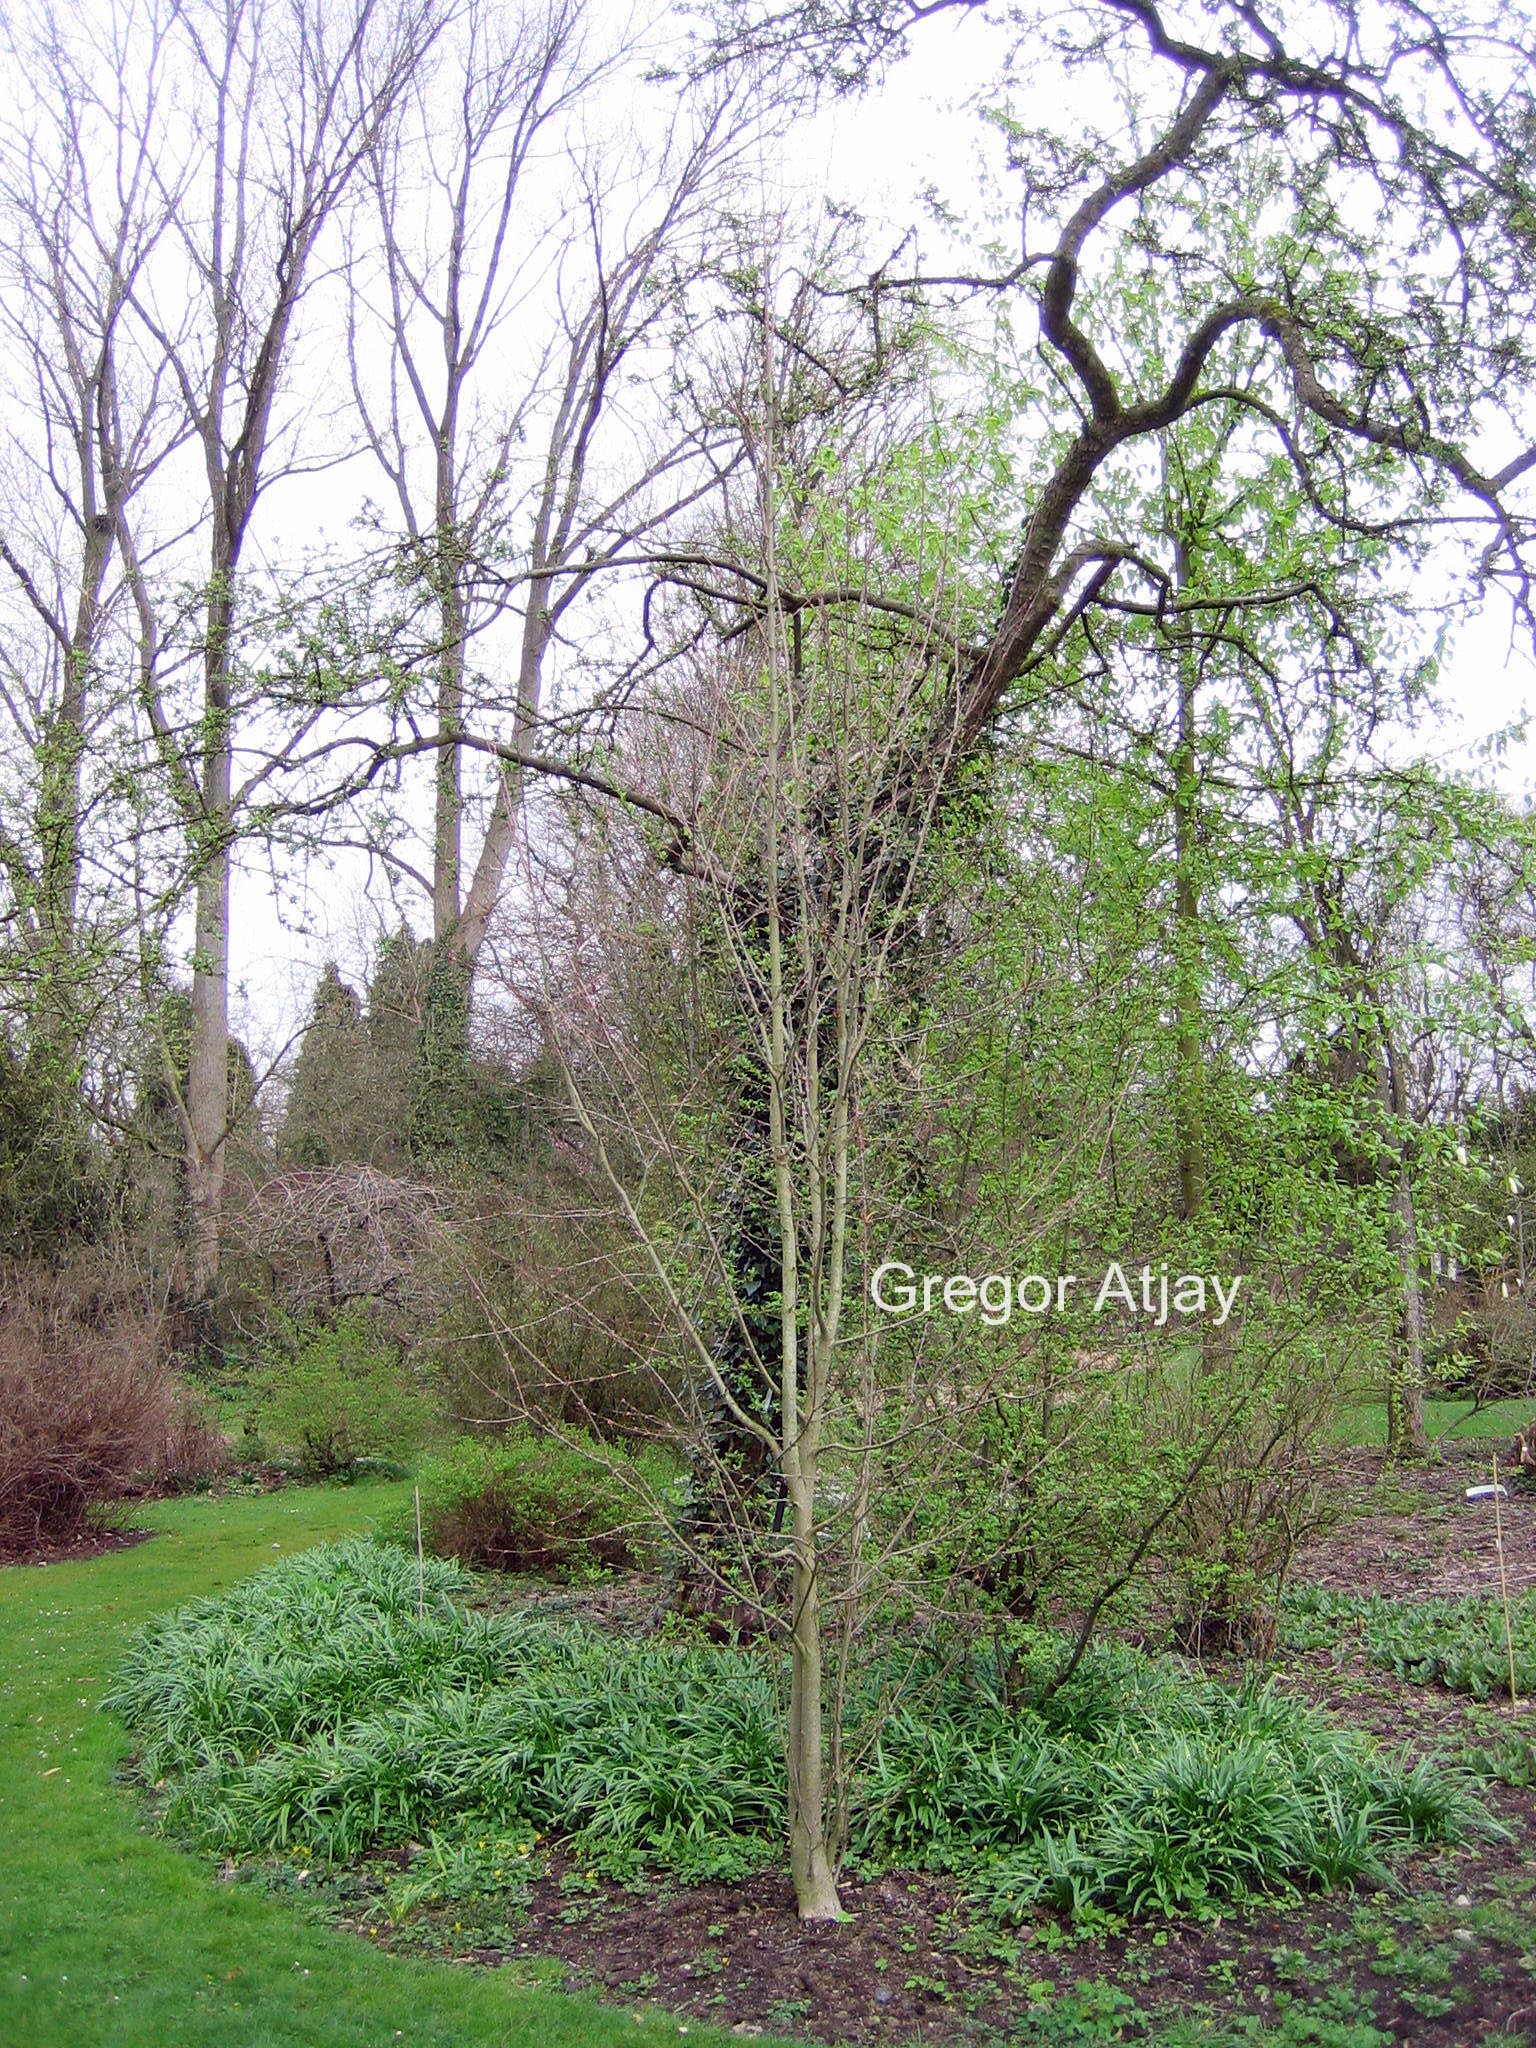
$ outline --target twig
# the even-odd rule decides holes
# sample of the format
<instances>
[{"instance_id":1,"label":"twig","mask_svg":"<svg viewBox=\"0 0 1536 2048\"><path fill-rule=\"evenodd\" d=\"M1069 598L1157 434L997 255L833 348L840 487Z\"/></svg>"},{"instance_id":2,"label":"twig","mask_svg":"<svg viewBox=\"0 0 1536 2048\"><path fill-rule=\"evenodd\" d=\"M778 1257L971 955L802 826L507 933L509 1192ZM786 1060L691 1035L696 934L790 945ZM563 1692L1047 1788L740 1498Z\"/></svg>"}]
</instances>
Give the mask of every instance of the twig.
<instances>
[{"instance_id":1,"label":"twig","mask_svg":"<svg viewBox=\"0 0 1536 2048\"><path fill-rule=\"evenodd\" d=\"M418 1575L418 1620L424 1620L424 1565L419 1485L413 1485L414 1514Z\"/></svg>"},{"instance_id":2,"label":"twig","mask_svg":"<svg viewBox=\"0 0 1536 2048\"><path fill-rule=\"evenodd\" d=\"M1510 1698L1513 1705L1517 1703L1516 1677L1508 1596L1504 1548L1503 1544L1497 1454L1493 1459L1494 1506L1496 1538L1509 1675Z\"/></svg>"}]
</instances>

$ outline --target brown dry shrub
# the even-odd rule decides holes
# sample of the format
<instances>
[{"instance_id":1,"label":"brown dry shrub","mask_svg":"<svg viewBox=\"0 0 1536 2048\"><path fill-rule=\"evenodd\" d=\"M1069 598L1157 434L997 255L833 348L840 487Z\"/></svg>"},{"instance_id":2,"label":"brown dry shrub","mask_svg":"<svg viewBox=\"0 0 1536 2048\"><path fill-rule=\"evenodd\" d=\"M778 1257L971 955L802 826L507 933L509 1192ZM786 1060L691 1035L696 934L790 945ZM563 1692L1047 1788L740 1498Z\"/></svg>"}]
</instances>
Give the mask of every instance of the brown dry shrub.
<instances>
[{"instance_id":1,"label":"brown dry shrub","mask_svg":"<svg viewBox=\"0 0 1536 2048\"><path fill-rule=\"evenodd\" d=\"M220 1469L226 1447L204 1404L179 1380L171 1363L166 1319L109 1286L78 1275L30 1273L0 1276L0 1552L13 1554L75 1537L91 1509L158 1485L185 1486Z\"/></svg>"}]
</instances>

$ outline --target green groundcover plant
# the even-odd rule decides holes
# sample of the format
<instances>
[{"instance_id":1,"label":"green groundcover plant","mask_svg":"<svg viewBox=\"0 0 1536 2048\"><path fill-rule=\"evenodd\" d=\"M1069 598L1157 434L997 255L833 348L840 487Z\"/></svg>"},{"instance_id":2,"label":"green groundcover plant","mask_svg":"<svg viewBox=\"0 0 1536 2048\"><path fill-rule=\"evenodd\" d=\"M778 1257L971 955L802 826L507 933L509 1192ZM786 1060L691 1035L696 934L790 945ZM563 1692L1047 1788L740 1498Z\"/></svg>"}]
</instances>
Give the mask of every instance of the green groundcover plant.
<instances>
[{"instance_id":1,"label":"green groundcover plant","mask_svg":"<svg viewBox=\"0 0 1536 2048\"><path fill-rule=\"evenodd\" d=\"M509 1831L568 1842L588 1868L625 1878L656 1867L686 1879L729 1879L779 1856L785 1822L779 1730L782 1674L776 1653L612 1636L525 1613L487 1615L457 1604L473 1585L459 1567L357 1540L316 1549L156 1622L138 1635L108 1701L134 1728L143 1775L161 1788L167 1829L237 1857L295 1850L340 1862L398 1844ZM908 1674L908 1703L890 1710L891 1671L876 1665L862 1676L851 1736L861 1756L851 1850L860 1862L948 1869L996 1913L1017 1918L1051 1906L1081 1922L1102 1914L1203 1913L1242 1898L1386 1878L1392 1851L1493 1829L1464 1776L1436 1761L1408 1762L1260 1684L1227 1691L1164 1661L1106 1645L1087 1659L1071 1683L1034 1707L1009 1706L983 1660Z\"/></svg>"},{"instance_id":2,"label":"green groundcover plant","mask_svg":"<svg viewBox=\"0 0 1536 2048\"><path fill-rule=\"evenodd\" d=\"M1299 1650L1360 1648L1368 1661L1416 1684L1437 1684L1480 1700L1509 1695L1510 1650L1512 1646L1517 1690L1526 1699L1536 1692L1536 1597L1526 1594L1511 1597L1509 1608L1510 1632L1506 1641L1504 1607L1497 1598L1390 1600L1377 1595L1352 1595L1299 1587L1286 1596L1283 1634L1288 1647Z\"/></svg>"}]
</instances>

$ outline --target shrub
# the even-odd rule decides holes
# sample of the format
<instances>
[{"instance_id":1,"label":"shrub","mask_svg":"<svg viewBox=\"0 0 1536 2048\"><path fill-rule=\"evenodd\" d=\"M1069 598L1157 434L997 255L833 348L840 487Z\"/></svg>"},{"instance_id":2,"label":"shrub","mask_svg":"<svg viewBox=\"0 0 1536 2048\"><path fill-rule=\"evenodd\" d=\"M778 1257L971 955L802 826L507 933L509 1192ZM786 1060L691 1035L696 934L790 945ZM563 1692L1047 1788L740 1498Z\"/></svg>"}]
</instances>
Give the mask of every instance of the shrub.
<instances>
[{"instance_id":1,"label":"shrub","mask_svg":"<svg viewBox=\"0 0 1536 2048\"><path fill-rule=\"evenodd\" d=\"M665 1320L650 1299L627 1232L606 1215L604 1202L569 1173L570 1147L545 1158L544 1122L565 1109L562 1086L556 1113L539 1100L545 1081L536 1079L526 1092L529 1156L519 1168L516 1216L484 1214L485 1204L439 1237L429 1279L447 1303L428 1341L449 1413L496 1426L527 1424L595 1429L607 1436L642 1435L675 1409L666 1381L670 1349Z\"/></svg>"},{"instance_id":2,"label":"shrub","mask_svg":"<svg viewBox=\"0 0 1536 2048\"><path fill-rule=\"evenodd\" d=\"M150 1483L188 1483L217 1470L224 1460L224 1442L172 1370L165 1321L109 1288L95 1287L81 1275L32 1275L0 1282L0 1553L71 1539L95 1506L119 1500Z\"/></svg>"},{"instance_id":3,"label":"shrub","mask_svg":"<svg viewBox=\"0 0 1536 2048\"><path fill-rule=\"evenodd\" d=\"M1181 1446L1147 1444L1145 1388L1136 1372L1092 1372L1070 1356L1049 1361L1031 1356L1010 1375L995 1373L1000 1398L962 1419L956 1486L939 1488L921 1471L907 1487L886 1486L876 1513L912 1514L914 1530L931 1549L933 1579L971 1593L983 1610L1018 1622L1046 1617L1057 1604L1086 1607L1098 1591L1127 1572L1146 1528L1177 1494L1190 1456Z\"/></svg>"},{"instance_id":4,"label":"shrub","mask_svg":"<svg viewBox=\"0 0 1536 2048\"><path fill-rule=\"evenodd\" d=\"M667 1488L670 1477L655 1452L636 1458L620 1448L590 1440L575 1444L516 1429L503 1434L462 1437L443 1455L426 1462L418 1475L424 1540L436 1555L454 1557L474 1566L512 1572L618 1569L636 1565L653 1549L660 1531L656 1510L647 1504Z\"/></svg>"},{"instance_id":5,"label":"shrub","mask_svg":"<svg viewBox=\"0 0 1536 2048\"><path fill-rule=\"evenodd\" d=\"M462 1580L451 1565L429 1561L421 1597L413 1557L358 1541L285 1561L233 1591L161 1620L138 1636L110 1699L139 1735L142 1773L168 1783L165 1824L225 1854L293 1850L340 1860L413 1841L430 1842L445 1871L467 1842L559 1835L589 1867L627 1878L655 1866L687 1879L730 1879L781 1854L786 1818L779 1726L783 1671L779 1656L613 1636L528 1614L468 1614L451 1605ZM1227 1692L1170 1663L1117 1649L1090 1652L1068 1685L1020 1712L977 1664L926 1670L920 1712L889 1712L890 1689L910 1674L910 1657L872 1658L853 1697L849 1738L864 1761L853 1787L854 1850L865 1860L954 1869L1005 1916L1055 1906L1073 1917L1211 1910L1225 1902L1381 1876L1393 1849L1494 1830L1460 1773L1436 1762L1411 1765L1266 1687ZM1042 1670L1061 1658L1041 1637Z\"/></svg>"},{"instance_id":6,"label":"shrub","mask_svg":"<svg viewBox=\"0 0 1536 2048\"><path fill-rule=\"evenodd\" d=\"M1309 1330L1281 1298L1251 1309L1241 1329L1222 1336L1213 1332L1187 1374L1164 1382L1163 1430L1176 1442L1195 1443L1218 1434L1221 1448L1191 1478L1165 1528L1162 1560L1178 1602L1174 1646L1191 1655L1230 1654L1267 1658L1276 1646L1279 1605L1297 1548L1339 1513L1338 1493L1329 1484L1325 1448L1340 1396L1355 1370L1362 1329L1344 1320L1323 1332Z\"/></svg>"},{"instance_id":7,"label":"shrub","mask_svg":"<svg viewBox=\"0 0 1536 2048\"><path fill-rule=\"evenodd\" d=\"M258 1421L261 1434L274 1446L295 1456L305 1474L323 1479L350 1471L361 1459L413 1454L424 1440L430 1421L429 1406L393 1347L379 1341L364 1316L347 1314L333 1322L302 1325L288 1355L272 1363L261 1376Z\"/></svg>"}]
</instances>

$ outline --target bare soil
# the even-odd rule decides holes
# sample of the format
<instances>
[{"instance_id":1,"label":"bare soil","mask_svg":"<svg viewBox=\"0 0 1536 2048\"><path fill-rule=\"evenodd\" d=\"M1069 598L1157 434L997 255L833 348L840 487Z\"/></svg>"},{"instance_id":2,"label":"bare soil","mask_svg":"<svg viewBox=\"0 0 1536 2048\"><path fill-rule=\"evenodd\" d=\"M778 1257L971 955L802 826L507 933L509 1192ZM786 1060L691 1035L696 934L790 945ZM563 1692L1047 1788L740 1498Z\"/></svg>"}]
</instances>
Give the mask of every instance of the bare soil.
<instances>
[{"instance_id":1,"label":"bare soil","mask_svg":"<svg viewBox=\"0 0 1536 2048\"><path fill-rule=\"evenodd\" d=\"M87 1525L66 1539L32 1545L19 1550L0 1548L0 1565L46 1565L84 1560L133 1547L151 1538L153 1531L128 1528L99 1527Z\"/></svg>"},{"instance_id":2,"label":"bare soil","mask_svg":"<svg viewBox=\"0 0 1536 2048\"><path fill-rule=\"evenodd\" d=\"M1499 1588L1497 1533L1492 1501L1466 1502L1466 1489L1492 1483L1492 1454L1486 1446L1449 1442L1440 1462L1419 1468L1388 1467L1380 1450L1347 1451L1338 1458L1335 1482L1351 1513L1298 1558L1297 1581L1352 1593L1375 1592L1406 1600L1498 1594ZM1536 1487L1523 1480L1512 1481L1502 1459L1499 1476L1511 1496L1499 1505L1509 1593L1536 1590Z\"/></svg>"}]
</instances>

